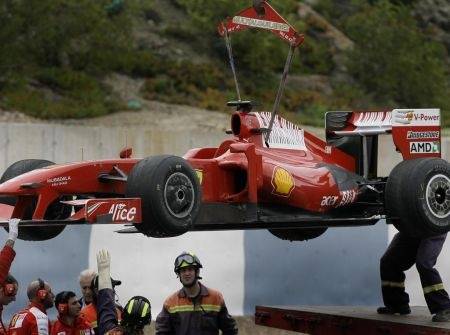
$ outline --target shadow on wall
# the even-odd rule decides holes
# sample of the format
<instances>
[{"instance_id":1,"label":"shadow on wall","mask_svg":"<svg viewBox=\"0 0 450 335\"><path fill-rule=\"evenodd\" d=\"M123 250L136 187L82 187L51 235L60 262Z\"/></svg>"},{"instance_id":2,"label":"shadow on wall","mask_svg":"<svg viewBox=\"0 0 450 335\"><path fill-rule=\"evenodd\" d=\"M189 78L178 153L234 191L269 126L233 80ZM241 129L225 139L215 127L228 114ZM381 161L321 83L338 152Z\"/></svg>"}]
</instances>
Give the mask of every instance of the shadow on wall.
<instances>
[{"instance_id":1,"label":"shadow on wall","mask_svg":"<svg viewBox=\"0 0 450 335\"><path fill-rule=\"evenodd\" d=\"M245 284L244 311L246 315L253 314L255 305L380 305L381 301L379 271L379 260L387 247L388 230L383 220L373 227L331 228L323 235L315 239L304 242L292 242L280 240L266 231L247 231L244 238L245 258Z\"/></svg>"},{"instance_id":2,"label":"shadow on wall","mask_svg":"<svg viewBox=\"0 0 450 335\"><path fill-rule=\"evenodd\" d=\"M13 314L25 307L28 303L26 292L27 287L30 282L40 277L44 280L49 282L55 294L63 290L72 290L79 296L81 296L78 280L79 272L88 266L89 244L91 227L68 227L57 237L49 241L33 242L18 240L15 245L16 257L12 266L11 273L15 276L19 283L19 289L17 300L6 307L3 313L3 323L8 324ZM49 312L51 319L56 319L56 311L53 307ZM7 237L5 232L0 240L5 241Z\"/></svg>"}]
</instances>

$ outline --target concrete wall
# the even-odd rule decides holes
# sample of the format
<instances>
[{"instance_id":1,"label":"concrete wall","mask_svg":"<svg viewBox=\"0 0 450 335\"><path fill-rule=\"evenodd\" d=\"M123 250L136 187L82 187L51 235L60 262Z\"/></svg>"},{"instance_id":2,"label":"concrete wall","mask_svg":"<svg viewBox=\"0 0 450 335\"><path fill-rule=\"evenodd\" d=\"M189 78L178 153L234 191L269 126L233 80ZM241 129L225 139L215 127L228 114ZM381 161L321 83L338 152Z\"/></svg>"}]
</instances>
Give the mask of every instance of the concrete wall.
<instances>
[{"instance_id":1,"label":"concrete wall","mask_svg":"<svg viewBox=\"0 0 450 335\"><path fill-rule=\"evenodd\" d=\"M49 281L57 292L66 288L78 291L77 274L86 267L96 268L95 253L102 248L108 248L113 256L112 273L125 283L118 290L119 300L124 302L132 295L138 294L147 296L152 302L154 316L160 310L164 298L179 287L179 283L173 272L173 258L183 250L196 251L204 264L203 276L205 284L219 289L223 292L231 313L238 315L253 313L255 304L278 304L377 305L381 303L379 290L378 261L388 244L388 228L382 222L373 227L330 229L321 237L312 241L292 243L279 240L266 231L194 232L176 238L164 239L152 239L139 235L120 235L113 232L118 227L69 227L58 237L50 241L33 243L21 241L17 243L18 254L12 270L22 285L17 302L5 310L5 318L25 304L25 287L29 281L39 276ZM0 124L0 167L5 168L15 161L26 158L42 158L60 162L117 157L120 149L126 145L132 145L136 158L163 153L182 154L191 147L217 145L226 135L214 132L183 132L169 133L165 129L136 127L130 128L85 127L50 124ZM380 146L381 156L380 169L388 170L388 163L400 159L394 157L392 147L387 143ZM450 287L450 273L443 273L448 287ZM446 138L445 151L450 154L450 140ZM448 246L442 257L450 260ZM412 279L412 286L417 285L417 279Z\"/></svg>"}]
</instances>

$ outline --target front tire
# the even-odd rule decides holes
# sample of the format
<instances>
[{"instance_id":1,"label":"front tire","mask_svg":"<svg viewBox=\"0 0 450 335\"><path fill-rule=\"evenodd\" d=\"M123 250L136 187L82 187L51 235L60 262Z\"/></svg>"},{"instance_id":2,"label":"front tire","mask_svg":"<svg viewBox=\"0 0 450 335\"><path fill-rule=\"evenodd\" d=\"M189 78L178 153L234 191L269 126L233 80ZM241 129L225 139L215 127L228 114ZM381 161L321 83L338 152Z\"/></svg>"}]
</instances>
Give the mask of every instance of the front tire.
<instances>
[{"instance_id":1,"label":"front tire","mask_svg":"<svg viewBox=\"0 0 450 335\"><path fill-rule=\"evenodd\" d=\"M126 195L128 197L141 197L142 223L134 225L139 231L147 236L158 237L170 237L180 235L190 230L197 217L200 208L201 196L199 181L195 172L183 158L175 156L164 155L151 157L139 161L133 168L128 177Z\"/></svg>"}]
</instances>

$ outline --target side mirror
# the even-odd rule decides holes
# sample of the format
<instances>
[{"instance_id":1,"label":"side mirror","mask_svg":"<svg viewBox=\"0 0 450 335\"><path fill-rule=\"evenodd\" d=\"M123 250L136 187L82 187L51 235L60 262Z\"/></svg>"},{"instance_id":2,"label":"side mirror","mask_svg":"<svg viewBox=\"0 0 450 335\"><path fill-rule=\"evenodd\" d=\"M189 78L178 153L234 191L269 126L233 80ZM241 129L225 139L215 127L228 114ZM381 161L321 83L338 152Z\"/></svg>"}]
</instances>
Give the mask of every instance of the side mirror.
<instances>
[{"instance_id":1,"label":"side mirror","mask_svg":"<svg viewBox=\"0 0 450 335\"><path fill-rule=\"evenodd\" d=\"M132 155L132 149L131 147L127 147L125 148L120 151L120 157L121 159L130 158Z\"/></svg>"}]
</instances>

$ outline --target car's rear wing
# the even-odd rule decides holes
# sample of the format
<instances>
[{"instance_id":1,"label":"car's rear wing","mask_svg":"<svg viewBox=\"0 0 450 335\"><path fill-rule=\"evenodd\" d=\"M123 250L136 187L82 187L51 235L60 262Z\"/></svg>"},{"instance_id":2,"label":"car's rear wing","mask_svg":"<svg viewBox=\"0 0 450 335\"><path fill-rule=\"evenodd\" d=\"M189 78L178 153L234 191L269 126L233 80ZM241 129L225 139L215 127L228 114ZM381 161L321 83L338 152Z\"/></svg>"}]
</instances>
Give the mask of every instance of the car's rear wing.
<instances>
[{"instance_id":1,"label":"car's rear wing","mask_svg":"<svg viewBox=\"0 0 450 335\"><path fill-rule=\"evenodd\" d=\"M385 134L392 134L394 144L405 160L423 157L441 157L441 117L439 109L395 109L391 111L365 112L328 112L326 115L326 126L327 140L339 137L352 136L361 136L366 138L371 136Z\"/></svg>"}]
</instances>

